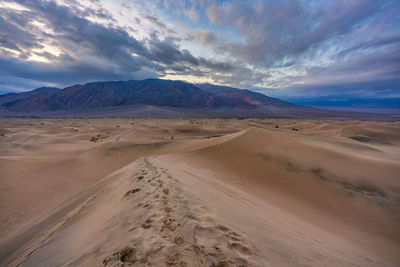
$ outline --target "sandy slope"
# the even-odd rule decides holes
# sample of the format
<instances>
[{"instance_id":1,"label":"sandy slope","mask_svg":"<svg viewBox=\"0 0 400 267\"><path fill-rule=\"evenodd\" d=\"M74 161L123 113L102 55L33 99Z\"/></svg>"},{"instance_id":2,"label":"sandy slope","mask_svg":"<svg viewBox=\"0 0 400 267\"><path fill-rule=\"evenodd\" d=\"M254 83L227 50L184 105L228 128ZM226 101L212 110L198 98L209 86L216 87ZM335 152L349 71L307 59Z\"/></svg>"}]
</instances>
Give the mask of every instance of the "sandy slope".
<instances>
[{"instance_id":1,"label":"sandy slope","mask_svg":"<svg viewBox=\"0 0 400 267\"><path fill-rule=\"evenodd\" d=\"M295 266L299 265L328 266L397 266L400 262L400 180L400 151L399 147L400 125L396 123L275 120L250 119L246 120L222 119L207 120L115 119L52 119L48 120L4 120L0 127L0 133L4 133L0 145L0 223L0 265L50 266L69 265L91 266L96 265L114 266L124 264L159 266ZM90 142L93 135L97 142Z\"/></svg>"}]
</instances>

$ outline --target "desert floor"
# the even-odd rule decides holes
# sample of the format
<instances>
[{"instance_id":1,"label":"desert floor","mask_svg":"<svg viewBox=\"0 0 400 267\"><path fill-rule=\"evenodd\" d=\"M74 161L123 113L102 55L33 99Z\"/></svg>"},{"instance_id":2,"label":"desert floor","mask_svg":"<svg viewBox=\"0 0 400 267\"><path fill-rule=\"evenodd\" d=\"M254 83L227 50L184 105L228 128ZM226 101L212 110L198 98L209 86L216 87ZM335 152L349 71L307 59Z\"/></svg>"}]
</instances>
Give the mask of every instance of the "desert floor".
<instances>
[{"instance_id":1,"label":"desert floor","mask_svg":"<svg viewBox=\"0 0 400 267\"><path fill-rule=\"evenodd\" d=\"M400 122L329 121L277 119L105 119L11 119L0 119L0 266L100 266L143 265L160 266L400 266Z\"/></svg>"}]
</instances>

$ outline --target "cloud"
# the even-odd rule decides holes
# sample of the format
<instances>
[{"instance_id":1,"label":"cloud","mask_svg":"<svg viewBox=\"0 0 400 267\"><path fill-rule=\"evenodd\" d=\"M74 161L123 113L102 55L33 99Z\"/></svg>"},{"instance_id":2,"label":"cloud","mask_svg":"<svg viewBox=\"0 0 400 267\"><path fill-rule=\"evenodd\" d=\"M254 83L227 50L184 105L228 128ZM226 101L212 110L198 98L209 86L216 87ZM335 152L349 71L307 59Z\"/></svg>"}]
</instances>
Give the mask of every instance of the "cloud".
<instances>
[{"instance_id":1,"label":"cloud","mask_svg":"<svg viewBox=\"0 0 400 267\"><path fill-rule=\"evenodd\" d=\"M0 64L4 67L0 69L0 76L9 79L10 77L25 81L25 83L29 81L35 81L35 85L39 82L66 85L70 85L71 83L86 82L96 80L115 80L138 79L146 78L150 75L155 75L154 73L143 71L138 71L133 74L122 72L112 67L89 63L81 62L75 62L59 64L49 64L37 62L32 62L28 63L15 59L0 59Z\"/></svg>"},{"instance_id":2,"label":"cloud","mask_svg":"<svg viewBox=\"0 0 400 267\"><path fill-rule=\"evenodd\" d=\"M13 4L0 5L0 60L3 66L0 71L1 89L31 88L41 83L62 86L96 80L117 79L134 79L154 77L176 77L192 81L204 80L224 85L255 89L277 95L308 95L357 94L361 95L380 94L400 95L397 78L400 74L400 22L398 18L400 5L398 1L353 0L323 1L262 0L251 1L242 0L214 1L208 0L134 1L130 2L105 0L101 1L77 1L11 0L6 3L17 3L19 8L12 8Z\"/></svg>"},{"instance_id":3,"label":"cloud","mask_svg":"<svg viewBox=\"0 0 400 267\"><path fill-rule=\"evenodd\" d=\"M199 15L197 11L194 6L192 8L188 10L189 9L184 9L184 13L189 19L193 21L197 21L199 19Z\"/></svg>"},{"instance_id":4,"label":"cloud","mask_svg":"<svg viewBox=\"0 0 400 267\"><path fill-rule=\"evenodd\" d=\"M142 17L144 18L160 27L160 28L167 29L167 26L163 23L159 21L156 17L150 15L146 15Z\"/></svg>"},{"instance_id":5,"label":"cloud","mask_svg":"<svg viewBox=\"0 0 400 267\"><path fill-rule=\"evenodd\" d=\"M326 3L311 1L302 2L294 1L267 1L263 2L257 1L252 2L240 1L225 2L220 6L213 5L207 11L210 21L214 23L231 25L237 28L240 33L246 37L246 44L228 43L217 49L223 52L227 51L234 56L258 66L270 67L289 57L299 57L305 52L317 49L320 44L347 33L364 20L369 18L379 6L378 1L368 0L352 1L334 1Z\"/></svg>"},{"instance_id":6,"label":"cloud","mask_svg":"<svg viewBox=\"0 0 400 267\"><path fill-rule=\"evenodd\" d=\"M32 13L24 11L18 13L6 12L2 9L0 9L0 42L1 46L18 52L22 52L24 50L36 48L40 47L39 40L41 38L28 31L24 29L29 29L34 30L34 25L28 25L28 20L27 16L32 15Z\"/></svg>"},{"instance_id":7,"label":"cloud","mask_svg":"<svg viewBox=\"0 0 400 267\"><path fill-rule=\"evenodd\" d=\"M24 12L15 17L11 11L5 12L9 21L2 29L2 46L17 51L21 51L21 55L17 58L10 57L10 55L3 55L2 66L7 66L6 71L0 72L2 77L13 76L25 79L47 81L64 85L71 83L92 80L140 78L146 74L152 77L163 76L169 68L176 71L184 69L192 70L194 74L202 69L212 69L221 70L229 68L229 62L218 63L202 58L196 58L186 49L182 49L175 43L173 38L160 39L157 33L153 32L141 40L136 39L122 27L106 25L90 21L86 17L100 14L104 18L106 12L94 11L88 8L82 9L75 7L59 5L54 2L34 1L19 1L19 3L29 9L29 12ZM39 48L43 47L42 43L51 43L61 49L62 53L57 56L44 51L33 52L32 48ZM39 30L33 31L31 22L37 17L53 33L49 34ZM48 62L39 64L38 62L24 62L27 56L22 57L23 53L33 54L37 57L45 58ZM166 28L165 24L161 23L153 16L143 16L162 28ZM11 35L13 39L8 38Z\"/></svg>"},{"instance_id":8,"label":"cloud","mask_svg":"<svg viewBox=\"0 0 400 267\"><path fill-rule=\"evenodd\" d=\"M280 73L265 80L264 86L295 88L297 83L312 87L319 83L322 95L326 93L322 91L330 84L337 86L339 79L343 85L371 81L385 81L392 78L398 74L400 63L398 59L400 52L399 48L400 24L398 17L400 6L398 2L392 1L357 0L351 1L283 1L229 1L211 5L207 10L207 15L211 23L236 30L244 38L245 42L225 41L221 39L207 38L208 32L199 32L196 36L201 43L211 46L215 52L222 54L228 53L230 57L243 61L257 68L267 69L271 72ZM281 90L289 94L291 90Z\"/></svg>"},{"instance_id":9,"label":"cloud","mask_svg":"<svg viewBox=\"0 0 400 267\"><path fill-rule=\"evenodd\" d=\"M217 41L218 39L218 37L212 31L206 30L200 30L195 33L196 40L197 39L201 44L205 45L209 45Z\"/></svg>"},{"instance_id":10,"label":"cloud","mask_svg":"<svg viewBox=\"0 0 400 267\"><path fill-rule=\"evenodd\" d=\"M178 14L182 13L183 14L192 21L194 22L198 21L199 17L200 17L199 10L200 10L204 9L206 4L207 4L211 1L209 0L191 0L187 1L181 0L165 0L161 3L163 3L164 7Z\"/></svg>"}]
</instances>

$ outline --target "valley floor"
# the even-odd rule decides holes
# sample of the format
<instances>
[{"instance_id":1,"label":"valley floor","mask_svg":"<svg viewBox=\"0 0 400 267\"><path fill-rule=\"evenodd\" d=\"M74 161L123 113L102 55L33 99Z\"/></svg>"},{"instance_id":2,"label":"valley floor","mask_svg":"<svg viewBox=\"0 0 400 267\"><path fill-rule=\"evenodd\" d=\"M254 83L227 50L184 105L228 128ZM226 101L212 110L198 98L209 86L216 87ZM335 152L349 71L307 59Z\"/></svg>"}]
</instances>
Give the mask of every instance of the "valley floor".
<instances>
[{"instance_id":1,"label":"valley floor","mask_svg":"<svg viewBox=\"0 0 400 267\"><path fill-rule=\"evenodd\" d=\"M0 266L119 266L123 265L150 266L400 266L400 122L329 121L278 119L148 119L110 118L82 119L10 119L0 119Z\"/></svg>"}]
</instances>

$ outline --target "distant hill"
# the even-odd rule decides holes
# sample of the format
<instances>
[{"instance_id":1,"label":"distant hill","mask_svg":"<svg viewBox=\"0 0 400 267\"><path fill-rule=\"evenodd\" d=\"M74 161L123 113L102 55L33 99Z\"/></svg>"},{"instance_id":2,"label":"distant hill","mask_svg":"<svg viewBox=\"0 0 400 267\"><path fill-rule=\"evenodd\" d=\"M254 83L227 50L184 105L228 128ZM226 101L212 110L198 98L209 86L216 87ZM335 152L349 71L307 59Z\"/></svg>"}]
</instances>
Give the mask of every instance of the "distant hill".
<instances>
[{"instance_id":1,"label":"distant hill","mask_svg":"<svg viewBox=\"0 0 400 267\"><path fill-rule=\"evenodd\" d=\"M8 111L19 112L69 111L95 109L110 107L116 107L132 105L145 105L177 108L211 110L218 109L256 109L263 106L284 107L295 107L295 105L275 98L268 97L262 94L250 91L227 87L217 86L209 84L195 85L179 81L175 81L158 79L141 80L98 82L89 83L82 85L75 85L63 89L51 88L39 88L33 91L16 94L10 94L0 97L0 105Z\"/></svg>"},{"instance_id":2,"label":"distant hill","mask_svg":"<svg viewBox=\"0 0 400 267\"><path fill-rule=\"evenodd\" d=\"M340 100L310 99L306 99L295 101L294 102L298 104L306 105L310 106L332 108L342 108L365 109L391 109L400 110L400 98L356 98L354 99Z\"/></svg>"}]
</instances>

